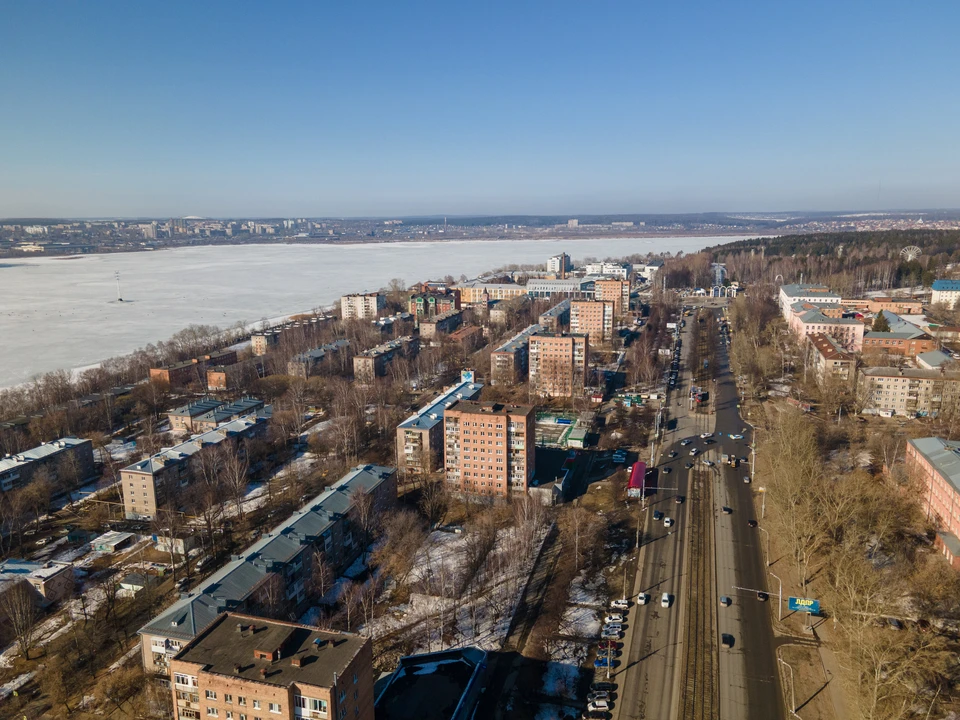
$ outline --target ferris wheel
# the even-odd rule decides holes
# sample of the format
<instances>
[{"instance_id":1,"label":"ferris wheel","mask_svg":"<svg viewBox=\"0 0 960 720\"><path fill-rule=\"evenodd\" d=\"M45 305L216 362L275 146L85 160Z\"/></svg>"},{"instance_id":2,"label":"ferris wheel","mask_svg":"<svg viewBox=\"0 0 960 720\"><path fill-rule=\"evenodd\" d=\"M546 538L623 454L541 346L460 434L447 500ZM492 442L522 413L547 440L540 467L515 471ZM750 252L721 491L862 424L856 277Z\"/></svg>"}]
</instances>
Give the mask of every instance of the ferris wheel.
<instances>
[{"instance_id":1,"label":"ferris wheel","mask_svg":"<svg viewBox=\"0 0 960 720\"><path fill-rule=\"evenodd\" d=\"M900 254L903 259L908 262L915 260L922 255L922 249L916 246L913 245L907 246L901 249Z\"/></svg>"}]
</instances>

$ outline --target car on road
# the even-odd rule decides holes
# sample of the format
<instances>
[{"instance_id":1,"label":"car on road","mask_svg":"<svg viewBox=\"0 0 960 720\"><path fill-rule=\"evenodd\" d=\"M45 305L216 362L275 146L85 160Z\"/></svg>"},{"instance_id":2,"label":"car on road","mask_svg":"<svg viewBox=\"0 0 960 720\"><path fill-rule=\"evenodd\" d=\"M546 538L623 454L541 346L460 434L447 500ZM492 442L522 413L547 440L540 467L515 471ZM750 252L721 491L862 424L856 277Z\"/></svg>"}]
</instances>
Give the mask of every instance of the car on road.
<instances>
[{"instance_id":1,"label":"car on road","mask_svg":"<svg viewBox=\"0 0 960 720\"><path fill-rule=\"evenodd\" d=\"M671 518L667 517L665 517L663 521L664 527L669 528L673 526L675 521Z\"/></svg>"},{"instance_id":2,"label":"car on road","mask_svg":"<svg viewBox=\"0 0 960 720\"><path fill-rule=\"evenodd\" d=\"M663 519L663 512L658 510L654 510L653 517L655 521L658 521Z\"/></svg>"},{"instance_id":3,"label":"car on road","mask_svg":"<svg viewBox=\"0 0 960 720\"><path fill-rule=\"evenodd\" d=\"M671 596L667 593L663 593L661 599L661 608L669 608L671 604L672 600Z\"/></svg>"},{"instance_id":4,"label":"car on road","mask_svg":"<svg viewBox=\"0 0 960 720\"><path fill-rule=\"evenodd\" d=\"M625 610L629 608L629 601L625 599L616 599L610 602L610 607L613 609L621 609Z\"/></svg>"},{"instance_id":5,"label":"car on road","mask_svg":"<svg viewBox=\"0 0 960 720\"><path fill-rule=\"evenodd\" d=\"M701 439L705 439L713 437L713 433L709 432L705 432L707 433L703 433L699 436Z\"/></svg>"},{"instance_id":6,"label":"car on road","mask_svg":"<svg viewBox=\"0 0 960 720\"><path fill-rule=\"evenodd\" d=\"M714 462L709 460L705 460L704 459L703 464L709 467L712 467L714 464Z\"/></svg>"},{"instance_id":7,"label":"car on road","mask_svg":"<svg viewBox=\"0 0 960 720\"><path fill-rule=\"evenodd\" d=\"M664 467L660 469L663 474L668 474L672 472L672 468L670 467Z\"/></svg>"},{"instance_id":8,"label":"car on road","mask_svg":"<svg viewBox=\"0 0 960 720\"><path fill-rule=\"evenodd\" d=\"M745 476L743 479L743 480L745 484L749 484L751 483L751 479L750 476Z\"/></svg>"},{"instance_id":9,"label":"car on road","mask_svg":"<svg viewBox=\"0 0 960 720\"><path fill-rule=\"evenodd\" d=\"M720 598L720 602L721 606L725 607L729 607L732 603L732 601L730 597L726 596L721 596Z\"/></svg>"},{"instance_id":10,"label":"car on road","mask_svg":"<svg viewBox=\"0 0 960 720\"><path fill-rule=\"evenodd\" d=\"M729 437L734 440L741 440L745 437L741 434L730 434Z\"/></svg>"},{"instance_id":11,"label":"car on road","mask_svg":"<svg viewBox=\"0 0 960 720\"><path fill-rule=\"evenodd\" d=\"M604 711L604 712L609 710L609 703L605 701L601 700L589 702L586 708L591 711ZM606 667L606 665L597 665L600 659L595 662L595 667Z\"/></svg>"},{"instance_id":12,"label":"car on road","mask_svg":"<svg viewBox=\"0 0 960 720\"><path fill-rule=\"evenodd\" d=\"M748 527L753 528L757 528L759 523L755 520L749 520L748 523Z\"/></svg>"},{"instance_id":13,"label":"car on road","mask_svg":"<svg viewBox=\"0 0 960 720\"><path fill-rule=\"evenodd\" d=\"M692 448L689 453L691 457L692 456L696 456L699 452L700 451L696 448Z\"/></svg>"},{"instance_id":14,"label":"car on road","mask_svg":"<svg viewBox=\"0 0 960 720\"><path fill-rule=\"evenodd\" d=\"M761 591L757 591L757 599L762 602L766 602L767 601L769 597L768 593Z\"/></svg>"},{"instance_id":15,"label":"car on road","mask_svg":"<svg viewBox=\"0 0 960 720\"><path fill-rule=\"evenodd\" d=\"M668 453L668 457L671 458L676 458L678 454L677 451L671 451Z\"/></svg>"},{"instance_id":16,"label":"car on road","mask_svg":"<svg viewBox=\"0 0 960 720\"><path fill-rule=\"evenodd\" d=\"M693 441L688 438L687 439L683 439L680 444L684 446L690 445Z\"/></svg>"},{"instance_id":17,"label":"car on road","mask_svg":"<svg viewBox=\"0 0 960 720\"><path fill-rule=\"evenodd\" d=\"M624 619L623 615L619 613L609 613L605 618L604 622L609 625L622 623Z\"/></svg>"},{"instance_id":18,"label":"car on road","mask_svg":"<svg viewBox=\"0 0 960 720\"><path fill-rule=\"evenodd\" d=\"M675 503L677 504L681 504L685 501L685 497L681 495L677 495L675 499Z\"/></svg>"},{"instance_id":19,"label":"car on road","mask_svg":"<svg viewBox=\"0 0 960 720\"><path fill-rule=\"evenodd\" d=\"M732 514L732 510L730 507L724 506L721 509L721 510L723 514L728 515Z\"/></svg>"},{"instance_id":20,"label":"car on road","mask_svg":"<svg viewBox=\"0 0 960 720\"><path fill-rule=\"evenodd\" d=\"M647 594L642 592L637 595L637 601L639 605L646 605L651 597Z\"/></svg>"},{"instance_id":21,"label":"car on road","mask_svg":"<svg viewBox=\"0 0 960 720\"><path fill-rule=\"evenodd\" d=\"M686 469L690 469L694 467L694 464L689 462L684 464Z\"/></svg>"},{"instance_id":22,"label":"car on road","mask_svg":"<svg viewBox=\"0 0 960 720\"><path fill-rule=\"evenodd\" d=\"M721 636L721 643L722 647L727 648L732 648L734 645L734 638L731 634L722 633Z\"/></svg>"}]
</instances>

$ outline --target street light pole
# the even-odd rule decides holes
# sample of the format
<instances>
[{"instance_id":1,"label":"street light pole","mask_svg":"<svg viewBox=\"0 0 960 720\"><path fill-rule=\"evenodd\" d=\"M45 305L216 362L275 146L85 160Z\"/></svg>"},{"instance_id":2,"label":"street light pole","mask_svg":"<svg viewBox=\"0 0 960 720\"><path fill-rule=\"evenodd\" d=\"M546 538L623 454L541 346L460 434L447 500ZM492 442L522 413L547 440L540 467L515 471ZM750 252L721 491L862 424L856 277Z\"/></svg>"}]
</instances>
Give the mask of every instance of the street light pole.
<instances>
[{"instance_id":1,"label":"street light pole","mask_svg":"<svg viewBox=\"0 0 960 720\"><path fill-rule=\"evenodd\" d=\"M766 540L766 565L768 568L771 564L770 559L770 537L769 532L762 528L759 525L757 529L764 533Z\"/></svg>"},{"instance_id":2,"label":"street light pole","mask_svg":"<svg viewBox=\"0 0 960 720\"><path fill-rule=\"evenodd\" d=\"M768 571L771 576L778 580L779 585L778 596L778 621L782 621L782 581L779 577Z\"/></svg>"},{"instance_id":3,"label":"street light pole","mask_svg":"<svg viewBox=\"0 0 960 720\"><path fill-rule=\"evenodd\" d=\"M791 694L790 711L793 716L798 717L796 713L795 690L794 676L792 666L784 660L778 655L778 661L790 670L791 688Z\"/></svg>"}]
</instances>

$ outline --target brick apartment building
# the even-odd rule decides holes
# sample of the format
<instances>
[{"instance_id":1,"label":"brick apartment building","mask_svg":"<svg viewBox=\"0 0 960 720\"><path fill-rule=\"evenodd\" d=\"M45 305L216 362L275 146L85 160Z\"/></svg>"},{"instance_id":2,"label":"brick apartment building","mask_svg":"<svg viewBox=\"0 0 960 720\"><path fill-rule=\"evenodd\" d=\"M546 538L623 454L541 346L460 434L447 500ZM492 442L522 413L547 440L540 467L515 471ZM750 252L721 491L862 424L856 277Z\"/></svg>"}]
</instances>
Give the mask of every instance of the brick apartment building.
<instances>
[{"instance_id":1,"label":"brick apartment building","mask_svg":"<svg viewBox=\"0 0 960 720\"><path fill-rule=\"evenodd\" d=\"M141 658L146 672L168 676L171 660L224 611L298 617L316 602L319 590L314 580L315 561L321 557L336 577L342 574L359 556L362 550L354 503L357 492L372 496L374 512L387 513L397 498L396 472L395 468L367 465L355 467L334 484L307 502L289 517L232 558L223 566L141 628Z\"/></svg>"},{"instance_id":2,"label":"brick apartment building","mask_svg":"<svg viewBox=\"0 0 960 720\"><path fill-rule=\"evenodd\" d=\"M195 432L206 432L214 430L224 424L250 415L257 414L269 419L272 414L272 408L266 407L262 400L250 397L245 397L231 403L218 406L194 418L193 424Z\"/></svg>"},{"instance_id":3,"label":"brick apartment building","mask_svg":"<svg viewBox=\"0 0 960 720\"><path fill-rule=\"evenodd\" d=\"M331 357L348 350L349 346L349 341L345 339L339 339L296 355L287 363L287 374L295 377L308 378L314 376Z\"/></svg>"},{"instance_id":4,"label":"brick apartment building","mask_svg":"<svg viewBox=\"0 0 960 720\"><path fill-rule=\"evenodd\" d=\"M382 344L353 357L354 371L354 376L357 381L366 383L373 382L376 377L385 376L388 365L398 356L413 358L419 353L420 342L418 338L410 336L405 336Z\"/></svg>"},{"instance_id":5,"label":"brick apartment building","mask_svg":"<svg viewBox=\"0 0 960 720\"><path fill-rule=\"evenodd\" d=\"M341 316L343 320L372 320L377 319L386 306L386 297L379 293L368 293L364 294L349 294L341 297Z\"/></svg>"},{"instance_id":6,"label":"brick apartment building","mask_svg":"<svg viewBox=\"0 0 960 720\"><path fill-rule=\"evenodd\" d=\"M491 354L491 386L515 384L526 380L528 369L528 346L529 338L543 329L538 323L528 327L499 346Z\"/></svg>"},{"instance_id":7,"label":"brick apartment building","mask_svg":"<svg viewBox=\"0 0 960 720\"><path fill-rule=\"evenodd\" d=\"M535 473L535 408L531 406L511 405L493 402L462 401L446 409L444 416L444 450L446 481L451 490L463 495L499 499L515 494L525 494Z\"/></svg>"},{"instance_id":8,"label":"brick apartment building","mask_svg":"<svg viewBox=\"0 0 960 720\"><path fill-rule=\"evenodd\" d=\"M828 377L839 377L847 386L852 386L856 378L856 357L845 350L828 335L820 334L808 336L811 352L810 354L818 383L823 384Z\"/></svg>"},{"instance_id":9,"label":"brick apartment building","mask_svg":"<svg viewBox=\"0 0 960 720\"><path fill-rule=\"evenodd\" d=\"M630 294L631 286L629 280L623 279L600 279L595 282L595 293L594 298L598 301L612 301L614 304L614 313L618 318L630 310Z\"/></svg>"},{"instance_id":10,"label":"brick apartment building","mask_svg":"<svg viewBox=\"0 0 960 720\"><path fill-rule=\"evenodd\" d=\"M923 314L922 300L911 298L877 297L861 299L841 299L840 304L847 308L869 313L877 314L885 310L900 315Z\"/></svg>"},{"instance_id":11,"label":"brick apartment building","mask_svg":"<svg viewBox=\"0 0 960 720\"><path fill-rule=\"evenodd\" d=\"M180 491L191 483L195 466L200 452L209 452L212 447L227 441L235 443L242 439L249 439L262 436L266 432L268 421L264 416L250 415L222 425L216 429L197 435L186 441L126 467L120 471L121 488L126 519L151 520L155 518L158 510L169 498L176 502L171 494Z\"/></svg>"},{"instance_id":12,"label":"brick apartment building","mask_svg":"<svg viewBox=\"0 0 960 720\"><path fill-rule=\"evenodd\" d=\"M463 321L463 315L461 310L451 310L429 318L421 319L419 324L420 330L420 337L423 339L432 339L444 334L449 334L461 326Z\"/></svg>"},{"instance_id":13,"label":"brick apartment building","mask_svg":"<svg viewBox=\"0 0 960 720\"><path fill-rule=\"evenodd\" d=\"M466 380L447 389L437 398L398 425L396 443L398 468L405 476L427 474L443 467L444 429L444 413L447 408L462 400L475 400L480 394L484 385Z\"/></svg>"},{"instance_id":14,"label":"brick apartment building","mask_svg":"<svg viewBox=\"0 0 960 720\"><path fill-rule=\"evenodd\" d=\"M67 436L0 459L0 491L5 492L28 485L38 472L43 472L55 486L69 487L94 478L97 474L91 441Z\"/></svg>"},{"instance_id":15,"label":"brick apartment building","mask_svg":"<svg viewBox=\"0 0 960 720\"><path fill-rule=\"evenodd\" d=\"M461 308L461 297L459 291L447 289L413 293L410 297L408 303L408 310L418 324L422 319L434 317Z\"/></svg>"},{"instance_id":16,"label":"brick apartment building","mask_svg":"<svg viewBox=\"0 0 960 720\"><path fill-rule=\"evenodd\" d=\"M571 397L582 395L585 385L586 373L589 362L589 343L588 336L584 334L571 334L539 333L529 337L529 385L531 394L542 397Z\"/></svg>"},{"instance_id":17,"label":"brick apartment building","mask_svg":"<svg viewBox=\"0 0 960 720\"><path fill-rule=\"evenodd\" d=\"M545 331L554 332L562 332L568 328L570 320L570 305L571 301L568 299L563 299L557 304L542 313L539 317L538 322Z\"/></svg>"},{"instance_id":18,"label":"brick apartment building","mask_svg":"<svg viewBox=\"0 0 960 720\"><path fill-rule=\"evenodd\" d=\"M858 384L867 409L910 417L921 416L935 417L945 410L952 410L960 406L960 372L914 368L873 367L859 369Z\"/></svg>"},{"instance_id":19,"label":"brick apartment building","mask_svg":"<svg viewBox=\"0 0 960 720\"><path fill-rule=\"evenodd\" d=\"M220 720L255 720L276 717L281 720L308 719L374 720L374 698L371 639L351 634L324 631L314 627L225 611L170 661L170 680L177 720L195 720L213 718Z\"/></svg>"},{"instance_id":20,"label":"brick apartment building","mask_svg":"<svg viewBox=\"0 0 960 720\"><path fill-rule=\"evenodd\" d=\"M934 437L907 440L905 461L908 477L921 483L924 489L923 506L927 516L938 524L937 544L955 569L960 569L960 441L950 441Z\"/></svg>"},{"instance_id":21,"label":"brick apartment building","mask_svg":"<svg viewBox=\"0 0 960 720\"><path fill-rule=\"evenodd\" d=\"M448 340L452 343L458 344L467 352L473 352L484 344L484 335L483 328L473 325L467 325L453 332L448 336Z\"/></svg>"},{"instance_id":22,"label":"brick apartment building","mask_svg":"<svg viewBox=\"0 0 960 720\"><path fill-rule=\"evenodd\" d=\"M166 382L172 387L178 387L197 382L206 383L206 367L211 366L226 366L236 364L238 355L232 350L224 350L186 361L166 366L150 369L149 374L151 380L157 380Z\"/></svg>"},{"instance_id":23,"label":"brick apartment building","mask_svg":"<svg viewBox=\"0 0 960 720\"><path fill-rule=\"evenodd\" d=\"M584 334L588 336L591 343L597 345L612 338L614 319L614 303L610 301L572 301L571 305L570 320L570 332L576 334Z\"/></svg>"}]
</instances>

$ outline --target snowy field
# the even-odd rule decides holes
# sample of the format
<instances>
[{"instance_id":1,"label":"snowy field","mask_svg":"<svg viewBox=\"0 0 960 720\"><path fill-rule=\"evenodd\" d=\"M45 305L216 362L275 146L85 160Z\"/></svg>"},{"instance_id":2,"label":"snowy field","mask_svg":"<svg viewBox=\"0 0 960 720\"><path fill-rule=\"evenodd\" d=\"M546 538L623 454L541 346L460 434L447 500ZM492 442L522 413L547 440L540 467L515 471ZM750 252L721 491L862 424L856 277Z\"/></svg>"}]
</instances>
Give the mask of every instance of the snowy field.
<instances>
[{"instance_id":1,"label":"snowy field","mask_svg":"<svg viewBox=\"0 0 960 720\"><path fill-rule=\"evenodd\" d=\"M355 245L259 245L193 247L150 252L85 255L68 258L17 258L0 262L0 288L4 288L0 336L18 340L0 345L0 388L26 381L35 374L62 368L82 368L169 337L189 324L215 325L224 329L239 322L255 323L264 318L279 318L329 305L345 293L377 290L396 277L411 283L422 279L476 274L507 263L545 263L548 257L564 250L575 258L616 256L650 252L692 252L709 245L741 239L733 236L693 238L617 238L564 240L420 242ZM115 271L120 271L123 303L116 302ZM256 292L237 292L237 288L256 288Z\"/></svg>"}]
</instances>

